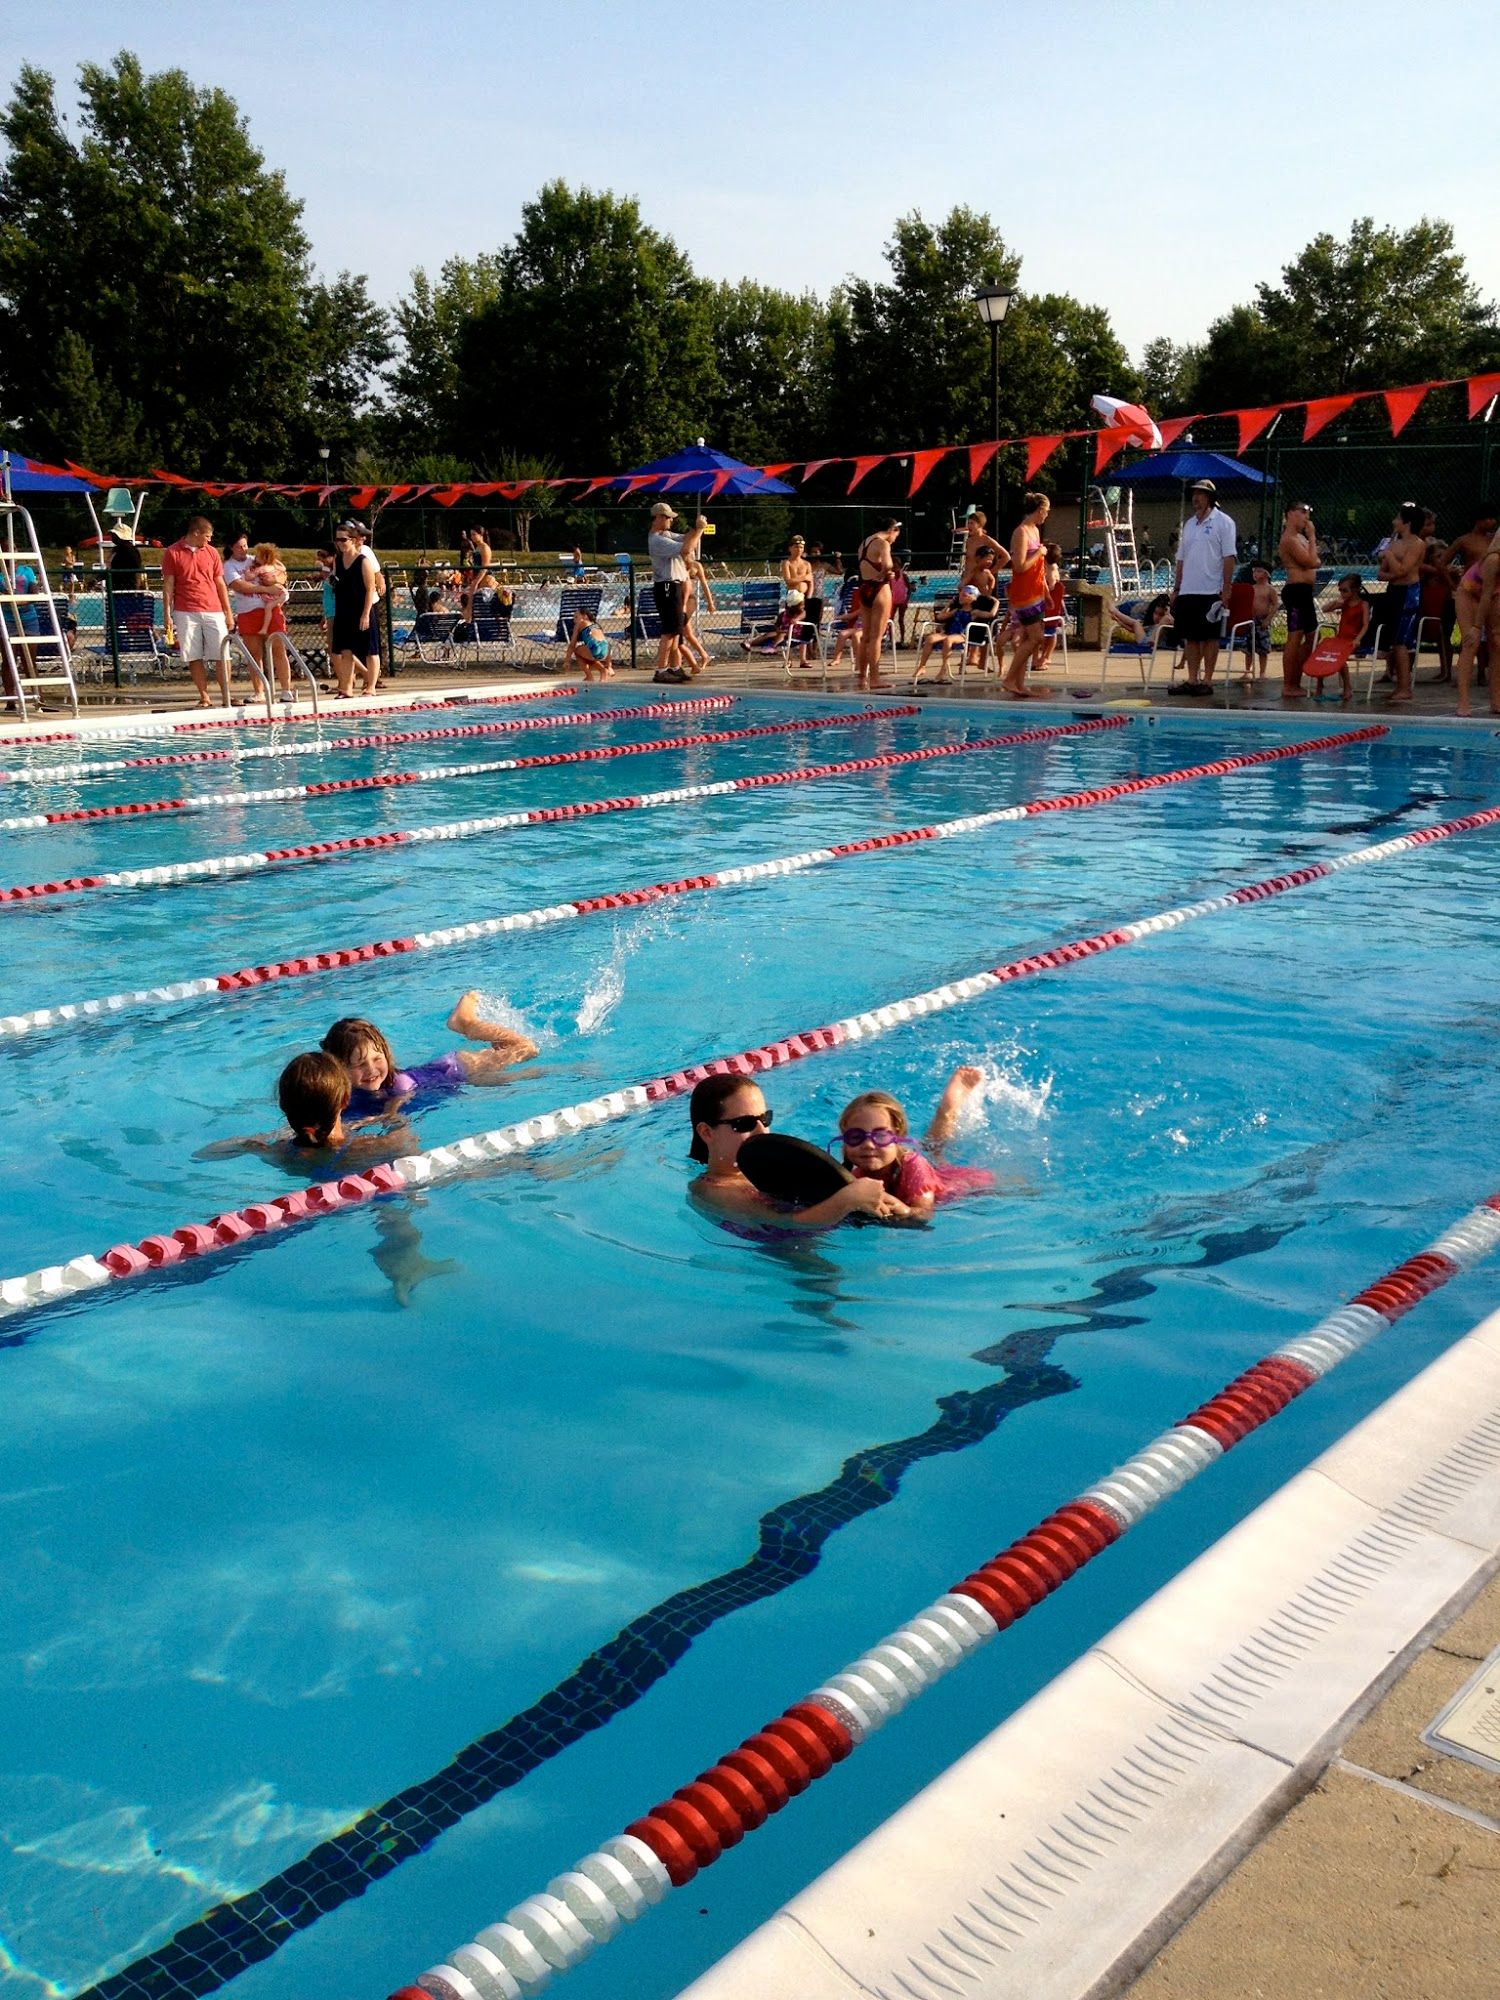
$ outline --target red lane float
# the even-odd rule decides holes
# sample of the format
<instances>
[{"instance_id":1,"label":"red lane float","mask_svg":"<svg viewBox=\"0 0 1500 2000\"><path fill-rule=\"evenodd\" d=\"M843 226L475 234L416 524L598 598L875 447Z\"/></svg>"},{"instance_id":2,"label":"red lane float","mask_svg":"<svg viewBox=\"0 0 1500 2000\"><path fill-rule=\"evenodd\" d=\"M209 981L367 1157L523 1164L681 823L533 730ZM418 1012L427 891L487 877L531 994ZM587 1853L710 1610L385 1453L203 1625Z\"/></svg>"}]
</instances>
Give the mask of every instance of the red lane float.
<instances>
[{"instance_id":1,"label":"red lane float","mask_svg":"<svg viewBox=\"0 0 1500 2000\"><path fill-rule=\"evenodd\" d=\"M624 1829L396 1993L390 2000L490 2000L494 1994L535 1990L541 1971L568 1970L671 1888L683 1886L820 1777L972 1652L1023 1617L1152 1511L1451 1276L1480 1262L1500 1244L1500 1195L1492 1195L1448 1230L1425 1252L1401 1265L1297 1339L1263 1358L1089 1490L1057 1509L853 1662Z\"/></svg>"},{"instance_id":2,"label":"red lane float","mask_svg":"<svg viewBox=\"0 0 1500 2000\"><path fill-rule=\"evenodd\" d=\"M513 814L446 823L353 840L328 841L281 849L215 857L206 860L102 872L96 875L0 888L0 905L104 887L163 887L211 877L248 873L283 860L313 861L372 847L462 838L532 821L540 816ZM922 712L917 705L907 705L842 713L838 715L760 725L732 731L704 731L636 744L606 745L507 760L493 769L520 770L615 759L844 726L865 722L909 717ZM552 817L573 816L583 808L557 808ZM275 796L298 797L306 788L285 788ZM343 789L383 780L351 781L328 789Z\"/></svg>"},{"instance_id":3,"label":"red lane float","mask_svg":"<svg viewBox=\"0 0 1500 2000\"><path fill-rule=\"evenodd\" d=\"M320 739L305 743L239 744L230 749L192 750L136 758L87 760L81 763L0 772L0 782L29 783L71 782L108 774L145 769L304 756L321 756L372 745L423 740L445 736L508 734L534 730L583 726L601 722L673 715L690 715L732 707L740 697L720 695L676 700L661 700L639 705L505 719L456 728L398 735ZM6 827L46 823L50 816L38 815L29 819L0 821Z\"/></svg>"},{"instance_id":4,"label":"red lane float","mask_svg":"<svg viewBox=\"0 0 1500 2000\"><path fill-rule=\"evenodd\" d=\"M0 744L13 743L21 747L50 743L115 741L162 735L199 732L221 728L248 729L319 724L323 718L306 715L269 717L247 711L182 720L159 716L137 718L129 724L93 730L58 731L46 734L0 735ZM329 712L343 719L427 713L471 705L495 706L577 696L581 689L570 683L505 694L448 696L443 699L341 706Z\"/></svg>"},{"instance_id":5,"label":"red lane float","mask_svg":"<svg viewBox=\"0 0 1500 2000\"><path fill-rule=\"evenodd\" d=\"M176 1004L403 953L430 950L514 930L535 928L599 910L633 907L668 897L799 872L831 861L974 832L1039 813L1106 803L1173 785L1325 750L1386 733L1384 724L1348 731L1073 794L1061 795L745 866L621 890L411 936L379 940L337 950L303 954L228 973L201 976L96 999L0 1017L0 1039L143 1006ZM900 752L858 764L895 762L927 752ZM940 747L945 751L993 747L1005 738L982 744ZM728 788L760 784L754 776L730 782ZM824 774L856 768L850 765L821 766ZM1061 725L1058 734L1090 725ZM776 777L811 775L805 771Z\"/></svg>"}]
</instances>

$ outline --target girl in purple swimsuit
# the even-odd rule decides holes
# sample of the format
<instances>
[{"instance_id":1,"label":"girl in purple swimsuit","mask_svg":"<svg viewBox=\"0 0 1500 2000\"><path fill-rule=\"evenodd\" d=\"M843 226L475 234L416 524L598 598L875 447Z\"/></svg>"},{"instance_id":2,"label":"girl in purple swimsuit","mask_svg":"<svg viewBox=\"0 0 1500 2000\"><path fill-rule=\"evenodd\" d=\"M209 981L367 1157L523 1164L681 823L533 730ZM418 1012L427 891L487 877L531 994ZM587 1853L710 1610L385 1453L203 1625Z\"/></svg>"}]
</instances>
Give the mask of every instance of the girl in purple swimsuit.
<instances>
[{"instance_id":1,"label":"girl in purple swimsuit","mask_svg":"<svg viewBox=\"0 0 1500 2000\"><path fill-rule=\"evenodd\" d=\"M992 1189L995 1177L989 1171L952 1165L941 1158L941 1150L954 1133L961 1108L984 1078L980 1068L963 1064L953 1072L938 1103L923 1143L925 1152L909 1141L907 1115L897 1100L880 1090L863 1093L846 1106L839 1120L838 1142L843 1148L843 1164L859 1179L876 1179L917 1220L929 1219L937 1202Z\"/></svg>"},{"instance_id":2,"label":"girl in purple swimsuit","mask_svg":"<svg viewBox=\"0 0 1500 2000\"><path fill-rule=\"evenodd\" d=\"M475 992L463 993L446 1023L452 1031L486 1047L454 1049L427 1063L402 1070L387 1039L371 1021L349 1016L336 1021L322 1039L321 1049L336 1058L347 1072L352 1092L346 1114L354 1120L385 1116L419 1097L424 1100L448 1095L468 1084L485 1085L501 1082L509 1068L536 1055L538 1049L526 1036L483 1018Z\"/></svg>"}]
</instances>

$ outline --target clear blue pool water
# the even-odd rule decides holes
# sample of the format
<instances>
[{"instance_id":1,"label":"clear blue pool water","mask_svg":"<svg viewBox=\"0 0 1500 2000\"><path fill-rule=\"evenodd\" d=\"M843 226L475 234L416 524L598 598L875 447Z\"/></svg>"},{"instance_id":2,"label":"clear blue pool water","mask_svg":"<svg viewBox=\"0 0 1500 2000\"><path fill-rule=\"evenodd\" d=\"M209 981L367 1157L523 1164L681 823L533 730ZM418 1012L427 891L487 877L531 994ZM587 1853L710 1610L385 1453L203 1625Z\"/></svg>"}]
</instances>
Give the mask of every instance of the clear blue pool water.
<instances>
[{"instance_id":1,"label":"clear blue pool water","mask_svg":"<svg viewBox=\"0 0 1500 2000\"><path fill-rule=\"evenodd\" d=\"M0 1661L0 1994L54 1999L133 1963L537 1702L634 1620L647 1619L634 1675L608 1678L610 1718L556 1754L534 1729L530 1774L236 1980L248 2000L377 2000L632 1818L1256 1357L1416 1248L1495 1185L1496 835L1471 835L1098 959L774 1076L767 1090L783 1127L821 1137L859 1086L892 1087L920 1120L958 1059L986 1066L982 1111L953 1156L995 1168L1003 1187L917 1233L845 1230L791 1250L731 1238L689 1208L680 1103L556 1148L515 1169L290 1232L257 1251L0 1327L0 1503L10 1584ZM421 1113L423 1140L439 1141L922 989L961 972L1500 799L1500 737L1424 731L1083 812L715 894L0 1048L0 1271L23 1271L292 1186L258 1161L193 1162L204 1140L270 1127L275 1071L344 1011L373 1014L408 1061L450 1046L443 1017L466 984L512 1010L544 1046L534 1070ZM751 861L1285 739L1281 725L1192 715L1058 743L175 890L98 896L4 911L3 1012ZM565 1982L579 2000L664 2000L1493 1304L1498 1273L1484 1268L1447 1288L913 1709L863 1753ZM909 721L226 814L12 837L6 881L267 846L994 733L996 710L944 708ZM59 804L223 787L224 766L68 786ZM349 754L340 774L454 761L438 743ZM244 765L248 784L306 773L292 758ZM746 699L734 722L784 717L787 703ZM602 724L606 739L645 740L667 724Z\"/></svg>"}]
</instances>

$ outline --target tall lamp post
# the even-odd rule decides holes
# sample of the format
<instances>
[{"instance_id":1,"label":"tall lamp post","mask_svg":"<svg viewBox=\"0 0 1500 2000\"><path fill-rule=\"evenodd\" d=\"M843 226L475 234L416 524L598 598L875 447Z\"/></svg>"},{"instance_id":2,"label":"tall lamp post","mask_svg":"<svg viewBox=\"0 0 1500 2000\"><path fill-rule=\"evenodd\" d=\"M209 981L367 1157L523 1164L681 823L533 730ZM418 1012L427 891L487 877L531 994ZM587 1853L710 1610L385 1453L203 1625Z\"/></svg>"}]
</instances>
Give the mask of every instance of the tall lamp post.
<instances>
[{"instance_id":1,"label":"tall lamp post","mask_svg":"<svg viewBox=\"0 0 1500 2000\"><path fill-rule=\"evenodd\" d=\"M318 448L318 455L321 462L321 486L330 535L332 528L332 517L331 496L327 493L330 447L323 445Z\"/></svg>"},{"instance_id":2,"label":"tall lamp post","mask_svg":"<svg viewBox=\"0 0 1500 2000\"><path fill-rule=\"evenodd\" d=\"M1013 290L995 286L984 286L977 289L974 296L977 310L989 333L991 349L991 422L992 438L998 438L999 422L999 340L1000 328L1016 296ZM991 510L989 524L991 535L997 532L999 518L999 463L997 450L991 461Z\"/></svg>"}]
</instances>

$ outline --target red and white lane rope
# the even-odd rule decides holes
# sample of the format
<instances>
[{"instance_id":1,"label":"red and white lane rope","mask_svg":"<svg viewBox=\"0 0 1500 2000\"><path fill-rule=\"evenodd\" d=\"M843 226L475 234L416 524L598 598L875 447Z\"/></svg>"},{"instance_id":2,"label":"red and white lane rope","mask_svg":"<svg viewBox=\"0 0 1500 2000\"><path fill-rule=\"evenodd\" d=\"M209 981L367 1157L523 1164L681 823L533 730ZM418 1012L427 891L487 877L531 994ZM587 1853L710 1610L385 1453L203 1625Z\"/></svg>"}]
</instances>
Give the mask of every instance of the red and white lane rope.
<instances>
[{"instance_id":1,"label":"red and white lane rope","mask_svg":"<svg viewBox=\"0 0 1500 2000\"><path fill-rule=\"evenodd\" d=\"M439 949L513 931L534 929L597 912L633 907L674 896L742 885L748 882L800 872L833 861L971 833L1045 813L1086 808L1204 778L1323 751L1386 735L1388 726L1379 724L1069 794L1039 798L986 812L666 882L659 882L424 932L278 960L251 967L0 1017L0 1040L146 1007L172 1005L265 987L276 982L396 956ZM886 758L860 761L882 765Z\"/></svg>"},{"instance_id":2,"label":"red and white lane rope","mask_svg":"<svg viewBox=\"0 0 1500 2000\"><path fill-rule=\"evenodd\" d=\"M474 837L551 817L577 816L577 807L540 812L491 815L427 826L178 863L133 868L0 888L0 906L107 888L161 887L257 871L284 862L311 862L394 847ZM909 717L923 712L917 705L869 709L722 731L703 731L639 743L612 744L496 761L485 767L492 771L514 771L616 759L847 726L866 722ZM223 794L173 804L210 806L331 794L409 779L336 780L317 786L280 788L259 793Z\"/></svg>"},{"instance_id":3,"label":"red and white lane rope","mask_svg":"<svg viewBox=\"0 0 1500 2000\"><path fill-rule=\"evenodd\" d=\"M127 724L96 729L7 735L0 731L0 745L23 747L45 744L134 740L163 735L194 733L221 728L239 729L311 725L322 721L311 714L268 717L248 710L182 720L163 715L138 717ZM580 691L576 684L560 684L504 694L466 695L399 703L339 706L328 711L340 719L441 712L470 705L494 706L576 696Z\"/></svg>"},{"instance_id":4,"label":"red and white lane rope","mask_svg":"<svg viewBox=\"0 0 1500 2000\"><path fill-rule=\"evenodd\" d=\"M1160 1504L1449 1279L1490 1255L1500 1243L1500 1194L1496 1194L1301 1337L1274 1350L1088 1490L1060 1507L861 1656L662 1802L396 1993L390 2000L520 2000L577 1963L671 1889L683 1886L832 1767L972 1652L1023 1617Z\"/></svg>"},{"instance_id":5,"label":"red and white lane rope","mask_svg":"<svg viewBox=\"0 0 1500 2000\"><path fill-rule=\"evenodd\" d=\"M320 756L349 750L435 740L580 726L602 722L696 713L729 708L739 697L719 695L677 700L661 700L641 705L522 717L425 730L352 736L306 742L237 744L230 748L184 751L124 759L90 759L75 764L0 770L0 783L37 784L80 780L133 770L300 756ZM94 811L44 815L0 821L0 829L14 829L62 821L181 806L175 799L160 806L119 806Z\"/></svg>"},{"instance_id":6,"label":"red and white lane rope","mask_svg":"<svg viewBox=\"0 0 1500 2000\"><path fill-rule=\"evenodd\" d=\"M817 1029L801 1031L727 1057L714 1058L597 1097L417 1153L363 1175L351 1175L175 1230L0 1282L0 1318L241 1243L248 1238L389 1192L458 1179L543 1144L644 1111L665 1100L690 1094L697 1082L710 1075L756 1076L820 1053L866 1041L915 1019L965 1004L1010 982L1054 971L1213 914L1257 904L1357 866L1378 862L1471 831L1500 827L1498 806L1233 889L1006 963Z\"/></svg>"}]
</instances>

